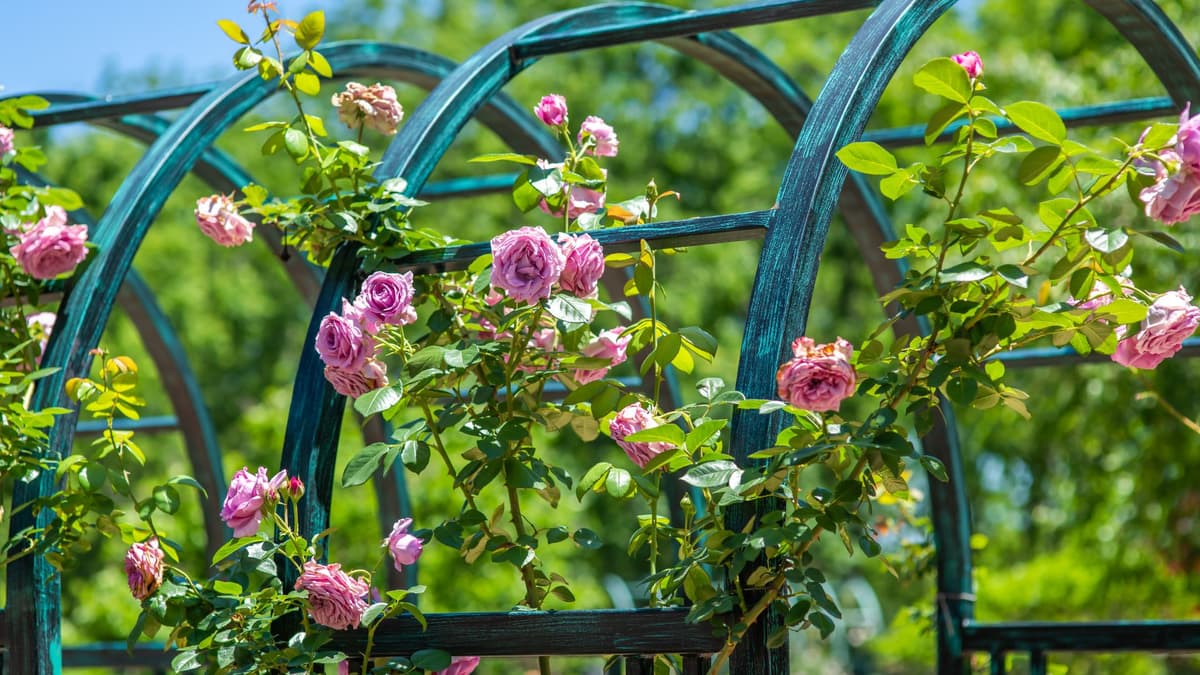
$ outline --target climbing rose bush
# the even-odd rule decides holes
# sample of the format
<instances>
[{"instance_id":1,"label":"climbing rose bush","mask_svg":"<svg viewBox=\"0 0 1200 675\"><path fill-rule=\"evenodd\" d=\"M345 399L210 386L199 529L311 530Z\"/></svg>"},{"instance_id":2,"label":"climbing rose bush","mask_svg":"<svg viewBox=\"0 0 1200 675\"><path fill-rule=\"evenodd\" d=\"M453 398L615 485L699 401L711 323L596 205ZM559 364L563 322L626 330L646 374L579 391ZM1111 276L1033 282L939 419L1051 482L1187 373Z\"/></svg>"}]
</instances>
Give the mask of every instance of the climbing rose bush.
<instances>
[{"instance_id":1,"label":"climbing rose bush","mask_svg":"<svg viewBox=\"0 0 1200 675\"><path fill-rule=\"evenodd\" d=\"M794 358L781 365L777 373L778 394L781 399L801 409L819 412L838 410L842 401L854 394L857 381L856 372L852 364L853 348L850 343L840 338L833 343L817 345L810 337L800 337L795 340L792 347Z\"/></svg>"}]
</instances>

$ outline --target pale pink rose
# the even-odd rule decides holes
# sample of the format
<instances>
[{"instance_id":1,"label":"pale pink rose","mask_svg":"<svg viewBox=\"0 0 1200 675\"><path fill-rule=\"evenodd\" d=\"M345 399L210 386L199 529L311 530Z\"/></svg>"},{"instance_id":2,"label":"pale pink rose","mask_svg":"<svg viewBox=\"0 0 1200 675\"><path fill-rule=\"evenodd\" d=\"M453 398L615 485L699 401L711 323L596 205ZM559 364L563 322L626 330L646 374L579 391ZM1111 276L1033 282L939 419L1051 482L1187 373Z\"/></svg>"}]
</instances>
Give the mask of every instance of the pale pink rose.
<instances>
[{"instance_id":1,"label":"pale pink rose","mask_svg":"<svg viewBox=\"0 0 1200 675\"><path fill-rule=\"evenodd\" d=\"M626 360L626 351L631 338L627 336L622 336L623 327L618 327L601 332L596 338L581 349L581 354L588 357L603 358L610 361L610 365L602 368L576 370L573 374L574 379L580 384L585 384L603 378L611 368L622 363Z\"/></svg>"},{"instance_id":2,"label":"pale pink rose","mask_svg":"<svg viewBox=\"0 0 1200 675\"><path fill-rule=\"evenodd\" d=\"M197 200L194 212L197 224L203 233L221 246L230 247L239 246L253 239L254 223L241 215L231 197L226 195L216 194Z\"/></svg>"},{"instance_id":3,"label":"pale pink rose","mask_svg":"<svg viewBox=\"0 0 1200 675\"><path fill-rule=\"evenodd\" d=\"M145 542L134 543L128 551L125 557L125 568L131 593L137 600L142 601L150 597L162 585L164 552L160 548L156 538L152 538Z\"/></svg>"},{"instance_id":4,"label":"pale pink rose","mask_svg":"<svg viewBox=\"0 0 1200 675\"><path fill-rule=\"evenodd\" d=\"M618 153L619 141L615 132L602 118L595 116L588 116L582 124L578 136L578 141L582 146L589 137L594 145L586 151L596 156L615 157Z\"/></svg>"},{"instance_id":5,"label":"pale pink rose","mask_svg":"<svg viewBox=\"0 0 1200 675\"><path fill-rule=\"evenodd\" d=\"M1121 339L1112 359L1120 364L1141 369L1152 369L1181 349L1183 342L1195 332L1200 320L1200 309L1191 304L1191 297L1182 287L1178 290L1166 293L1160 296L1150 305L1147 316L1142 322L1140 330L1134 335Z\"/></svg>"},{"instance_id":6,"label":"pale pink rose","mask_svg":"<svg viewBox=\"0 0 1200 675\"><path fill-rule=\"evenodd\" d=\"M1194 173L1200 173L1200 114L1190 118L1190 102L1188 102L1180 116L1179 128L1177 132L1175 149L1186 171Z\"/></svg>"},{"instance_id":7,"label":"pale pink rose","mask_svg":"<svg viewBox=\"0 0 1200 675\"><path fill-rule=\"evenodd\" d=\"M512 299L532 304L550 296L552 286L557 282L565 266L565 257L556 243L539 227L525 227L501 234L490 241L493 255L492 286L504 290Z\"/></svg>"},{"instance_id":8,"label":"pale pink rose","mask_svg":"<svg viewBox=\"0 0 1200 675\"><path fill-rule=\"evenodd\" d=\"M1168 225L1185 221L1195 214L1200 213L1200 175L1183 169L1142 190L1139 196L1145 207L1145 215Z\"/></svg>"},{"instance_id":9,"label":"pale pink rose","mask_svg":"<svg viewBox=\"0 0 1200 675\"><path fill-rule=\"evenodd\" d=\"M6 154L14 149L14 131L10 128L0 124L0 156Z\"/></svg>"},{"instance_id":10,"label":"pale pink rose","mask_svg":"<svg viewBox=\"0 0 1200 675\"><path fill-rule=\"evenodd\" d=\"M389 385L385 363L369 358L359 369L346 369L327 364L324 369L324 376L338 393L349 397L356 398L376 389Z\"/></svg>"},{"instance_id":11,"label":"pale pink rose","mask_svg":"<svg viewBox=\"0 0 1200 675\"><path fill-rule=\"evenodd\" d=\"M783 364L777 372L778 394L781 399L799 408L812 411L833 411L838 409L842 400L853 395L856 383L856 373L850 361L854 350L849 342L839 338L833 343L817 345L811 338L801 337L793 342L794 358Z\"/></svg>"},{"instance_id":12,"label":"pale pink rose","mask_svg":"<svg viewBox=\"0 0 1200 675\"><path fill-rule=\"evenodd\" d=\"M264 507L269 507L271 501L277 498L278 491L287 479L286 471L280 471L273 477L268 478L266 467L259 467L256 474L249 473L248 469L244 467L231 478L220 514L221 519L232 529L235 537L253 536L259 529L263 516Z\"/></svg>"},{"instance_id":13,"label":"pale pink rose","mask_svg":"<svg viewBox=\"0 0 1200 675\"><path fill-rule=\"evenodd\" d=\"M544 96L534 108L535 113L540 120L547 125L552 127L564 125L567 120L568 111L567 104L563 96L556 94L549 94Z\"/></svg>"},{"instance_id":14,"label":"pale pink rose","mask_svg":"<svg viewBox=\"0 0 1200 675\"><path fill-rule=\"evenodd\" d=\"M37 312L26 317L26 322L30 332L30 336L38 340L38 352L37 363L40 363L56 321L56 314L51 312Z\"/></svg>"},{"instance_id":15,"label":"pale pink rose","mask_svg":"<svg viewBox=\"0 0 1200 675\"><path fill-rule=\"evenodd\" d=\"M600 243L587 234L571 235L560 233L556 239L565 257L565 265L558 282L561 288L581 298L588 298L597 296L597 285L605 269L604 251Z\"/></svg>"},{"instance_id":16,"label":"pale pink rose","mask_svg":"<svg viewBox=\"0 0 1200 675\"><path fill-rule=\"evenodd\" d=\"M364 282L362 288L354 303L364 314L367 322L365 326L369 332L375 332L379 325L406 325L416 321L417 315L412 306L414 292L412 271L401 274L381 272L374 272Z\"/></svg>"},{"instance_id":17,"label":"pale pink rose","mask_svg":"<svg viewBox=\"0 0 1200 675\"><path fill-rule=\"evenodd\" d=\"M51 206L46 209L46 216L24 231L16 234L20 242L11 248L10 252L27 274L37 279L48 280L75 269L87 256L86 242L88 237L88 228L84 225L67 225L67 214L61 207Z\"/></svg>"},{"instance_id":18,"label":"pale pink rose","mask_svg":"<svg viewBox=\"0 0 1200 675\"><path fill-rule=\"evenodd\" d=\"M1111 304L1115 298L1112 290L1104 283L1097 279L1084 302L1079 301L1072 297L1070 299L1077 309L1094 310ZM1132 294L1132 282L1127 278L1118 275L1116 279L1121 286L1124 296Z\"/></svg>"},{"instance_id":19,"label":"pale pink rose","mask_svg":"<svg viewBox=\"0 0 1200 675\"><path fill-rule=\"evenodd\" d=\"M325 566L311 560L305 562L303 571L295 583L295 590L307 591L311 615L317 623L336 630L342 630L359 627L362 614L368 606L365 598L369 590L368 583L350 576L341 570L340 564L334 563Z\"/></svg>"},{"instance_id":20,"label":"pale pink rose","mask_svg":"<svg viewBox=\"0 0 1200 675\"><path fill-rule=\"evenodd\" d=\"M664 421L656 417L639 403L633 403L620 410L610 423L610 435L634 463L643 469L655 456L674 448L672 444L665 442L635 442L625 441L624 438L639 431L664 425Z\"/></svg>"},{"instance_id":21,"label":"pale pink rose","mask_svg":"<svg viewBox=\"0 0 1200 675\"><path fill-rule=\"evenodd\" d=\"M377 83L368 87L356 82L348 82L344 91L333 95L331 99L332 105L338 108L339 119L350 128L357 128L360 124L386 135L394 135L405 113L401 105L397 100L393 87Z\"/></svg>"},{"instance_id":22,"label":"pale pink rose","mask_svg":"<svg viewBox=\"0 0 1200 675\"><path fill-rule=\"evenodd\" d=\"M445 669L433 673L433 675L471 675L480 663L480 657L474 656L456 656L452 658L451 665Z\"/></svg>"},{"instance_id":23,"label":"pale pink rose","mask_svg":"<svg viewBox=\"0 0 1200 675\"><path fill-rule=\"evenodd\" d=\"M952 56L952 60L962 66L972 80L977 79L983 75L983 65L979 54L974 51L966 51L966 52Z\"/></svg>"},{"instance_id":24,"label":"pale pink rose","mask_svg":"<svg viewBox=\"0 0 1200 675\"><path fill-rule=\"evenodd\" d=\"M396 571L402 571L404 565L411 565L416 563L423 550L423 543L421 539L409 533L409 529L413 522L411 518L402 518L394 523L391 533L383 542L383 546L388 549Z\"/></svg>"},{"instance_id":25,"label":"pale pink rose","mask_svg":"<svg viewBox=\"0 0 1200 675\"><path fill-rule=\"evenodd\" d=\"M323 319L316 336L315 347L324 364L349 372L361 370L365 362L373 353L374 346L354 313L358 309L348 303L343 304L343 313L350 313L351 317L341 316L332 312Z\"/></svg>"}]
</instances>

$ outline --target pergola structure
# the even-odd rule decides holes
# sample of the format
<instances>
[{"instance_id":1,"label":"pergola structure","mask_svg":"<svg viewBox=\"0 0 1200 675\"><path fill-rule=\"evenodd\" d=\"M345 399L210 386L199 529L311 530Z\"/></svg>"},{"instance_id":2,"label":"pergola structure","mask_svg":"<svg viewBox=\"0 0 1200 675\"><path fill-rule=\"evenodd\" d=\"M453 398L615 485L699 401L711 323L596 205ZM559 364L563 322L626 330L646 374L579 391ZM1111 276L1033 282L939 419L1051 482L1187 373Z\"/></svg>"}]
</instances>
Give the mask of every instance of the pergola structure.
<instances>
[{"instance_id":1,"label":"pergola structure","mask_svg":"<svg viewBox=\"0 0 1200 675\"><path fill-rule=\"evenodd\" d=\"M835 208L843 215L882 294L895 286L904 272L878 249L893 236L886 212L874 189L858 175L849 176L834 152L853 141L872 140L891 147L922 143L922 127L864 131L886 85L912 46L955 0L761 0L727 8L688 12L652 4L624 2L591 6L540 18L501 36L461 64L412 48L369 42L343 42L322 49L338 77L377 77L413 83L430 91L391 143L376 174L382 179L403 176L418 194L441 199L509 188L508 176L426 183L449 146L470 119L479 119L518 151L556 156L556 142L501 90L534 61L567 52L654 40L704 64L760 102L796 141L776 198L763 194L759 210L593 232L608 252L636 250L643 239L657 247L713 244L742 239L764 239L741 350L737 388L751 398L772 398L774 374L791 336L804 333L820 257ZM131 265L136 250L169 195L190 171L224 193L250 182L250 177L211 143L277 89L252 71L212 84L98 101L82 96L51 94L52 107L35 115L38 127L85 120L150 144L92 231L100 252L79 277L63 287L58 319L42 363L61 370L38 383L32 408L64 405L64 382L88 372L90 357L116 303L133 317L166 383L176 416L146 420L145 425L182 429L195 473L210 494L205 506L208 537L215 547L226 535L216 515L224 487L216 436L173 330ZM978 623L973 616L969 506L953 419L948 412L923 442L925 452L943 461L951 480L929 484L938 570L936 616L939 673L963 673L970 652L991 653L992 672L1003 672L1006 652L1029 653L1032 673L1045 673L1047 651L1200 651L1200 623L1155 621L1092 623ZM709 655L722 645L707 626L684 623L684 608L432 615L424 633L411 620L393 619L376 633L375 654L404 654L429 646L479 656L623 654L627 673L650 672L649 654L684 653L685 672L704 672ZM161 652L62 648L60 640L60 585L46 560L29 556L10 565L0 641L8 674L49 675L67 666L121 662L166 666ZM1142 56L1163 85L1165 96L1059 110L1068 126L1108 124L1175 114L1187 101L1200 101L1200 58L1152 0L1083 0L1106 18ZM345 400L326 383L315 351L301 352L280 466L309 486L301 505L302 534L309 537L329 526L334 463ZM813 101L779 68L728 28L872 8ZM346 247L323 273L295 257L282 263L313 309L306 345L320 322L360 282L356 251ZM766 636L781 618L768 616L747 635L731 663L731 673L779 675L789 672L787 648L767 648ZM413 253L391 261L396 269L428 275L462 268L488 248L486 243ZM739 463L750 463L749 454L771 443L782 422L779 415L736 414L731 447ZM1043 349L1007 354L1009 366L1067 364L1084 360L1069 349ZM51 434L51 452L63 456L86 427L62 417ZM24 503L56 489L49 473L17 488L13 503ZM407 512L401 471L377 487L396 512ZM347 630L335 642L349 654L361 651L366 633ZM913 318L895 324L898 331L918 333L923 327ZM25 510L14 518L14 530L34 524ZM172 122L155 114L167 109L183 109ZM734 527L754 514L734 513ZM1185 354L1200 352L1190 341Z\"/></svg>"}]
</instances>

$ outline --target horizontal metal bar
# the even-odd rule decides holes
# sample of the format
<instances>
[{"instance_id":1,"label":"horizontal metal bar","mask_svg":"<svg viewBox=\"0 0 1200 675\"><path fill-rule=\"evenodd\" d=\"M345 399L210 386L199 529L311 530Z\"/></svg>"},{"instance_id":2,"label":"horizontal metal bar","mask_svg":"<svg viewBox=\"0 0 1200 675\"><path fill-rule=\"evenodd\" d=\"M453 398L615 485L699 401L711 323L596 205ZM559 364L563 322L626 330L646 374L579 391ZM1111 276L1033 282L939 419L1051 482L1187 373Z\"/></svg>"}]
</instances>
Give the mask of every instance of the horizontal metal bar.
<instances>
[{"instance_id":1,"label":"horizontal metal bar","mask_svg":"<svg viewBox=\"0 0 1200 675\"><path fill-rule=\"evenodd\" d=\"M1068 128L1138 121L1150 118L1178 115L1180 110L1169 97L1152 97L1102 104L1065 108L1057 111ZM863 133L863 141L872 141L889 148L919 145L924 143L925 126L921 125L909 126L877 130L869 130ZM993 118L1001 135L1020 133L1019 129L1005 119ZM959 120L952 124L938 137L938 141L947 141L966 122Z\"/></svg>"},{"instance_id":2,"label":"horizontal metal bar","mask_svg":"<svg viewBox=\"0 0 1200 675\"><path fill-rule=\"evenodd\" d=\"M425 614L429 626L425 630L410 616L386 620L375 632L372 654L380 656L406 655L421 649L441 649L456 655L492 656L602 655L619 654L708 654L721 650L723 639L713 634L713 627L707 623L693 624L686 622L687 608L666 609L537 611ZM329 646L351 655L363 653L366 642L366 630L336 632Z\"/></svg>"},{"instance_id":3,"label":"horizontal metal bar","mask_svg":"<svg viewBox=\"0 0 1200 675\"><path fill-rule=\"evenodd\" d=\"M1068 346L1060 348L1051 347L1022 349L999 354L994 359L1005 363L1008 368L1022 368L1071 365L1083 363L1111 362L1111 356L1094 352L1085 356L1080 355L1072 348ZM1194 337L1184 341L1182 349L1175 354L1175 358L1191 358L1200 356L1200 338Z\"/></svg>"},{"instance_id":4,"label":"horizontal metal bar","mask_svg":"<svg viewBox=\"0 0 1200 675\"><path fill-rule=\"evenodd\" d=\"M527 59L554 54L665 38L685 36L805 17L837 13L874 7L878 0L767 0L718 9L692 11L676 15L638 20L522 39L509 50L515 59Z\"/></svg>"},{"instance_id":5,"label":"horizontal metal bar","mask_svg":"<svg viewBox=\"0 0 1200 675\"><path fill-rule=\"evenodd\" d=\"M418 197L422 199L441 199L474 196L509 191L519 175L515 173L483 176L452 178L426 184L418 193Z\"/></svg>"},{"instance_id":6,"label":"horizontal metal bar","mask_svg":"<svg viewBox=\"0 0 1200 675\"><path fill-rule=\"evenodd\" d=\"M93 101L54 104L44 110L30 111L35 120L35 126L39 128L61 124L125 116L131 114L148 113L183 108L207 93L217 83L204 83L169 89L150 91L137 94L104 97Z\"/></svg>"},{"instance_id":7,"label":"horizontal metal bar","mask_svg":"<svg viewBox=\"0 0 1200 675\"><path fill-rule=\"evenodd\" d=\"M1140 651L1169 652L1200 652L1200 622L1194 621L1154 621L1065 622L1010 622L989 624L967 623L962 629L963 650L996 653L1005 651L1096 652Z\"/></svg>"},{"instance_id":8,"label":"horizontal metal bar","mask_svg":"<svg viewBox=\"0 0 1200 675\"><path fill-rule=\"evenodd\" d=\"M658 248L690 246L760 238L765 235L767 223L772 214L772 210L764 210L661 222L592 231L588 233L603 245L606 253L637 251L641 239L653 244ZM416 251L391 260L400 271L410 270L423 274L466 269L474 259L490 252L490 242L482 242L423 251Z\"/></svg>"},{"instance_id":9,"label":"horizontal metal bar","mask_svg":"<svg viewBox=\"0 0 1200 675\"><path fill-rule=\"evenodd\" d=\"M143 417L137 420L123 419L115 419L113 425L116 430L129 430L149 433L175 431L179 429L179 424L176 416L153 416L149 417ZM89 420L79 422L76 428L76 435L100 435L107 427L105 422L101 420Z\"/></svg>"},{"instance_id":10,"label":"horizontal metal bar","mask_svg":"<svg viewBox=\"0 0 1200 675\"><path fill-rule=\"evenodd\" d=\"M65 646L62 651L62 666L66 668L139 667L163 670L169 669L172 659L178 652L164 650L163 645L146 643L135 645L132 652L127 651L125 642L113 642L111 643L99 643L80 646Z\"/></svg>"}]
</instances>

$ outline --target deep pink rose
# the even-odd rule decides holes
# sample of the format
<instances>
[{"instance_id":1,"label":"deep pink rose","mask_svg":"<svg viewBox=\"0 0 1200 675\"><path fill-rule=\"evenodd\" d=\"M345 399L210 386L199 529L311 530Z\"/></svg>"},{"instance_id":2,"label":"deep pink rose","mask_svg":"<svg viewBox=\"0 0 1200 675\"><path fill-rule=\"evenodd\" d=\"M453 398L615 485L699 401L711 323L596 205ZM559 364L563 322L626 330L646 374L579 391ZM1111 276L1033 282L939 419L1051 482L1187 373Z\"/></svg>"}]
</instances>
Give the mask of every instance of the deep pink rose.
<instances>
[{"instance_id":1,"label":"deep pink rose","mask_svg":"<svg viewBox=\"0 0 1200 675\"><path fill-rule=\"evenodd\" d=\"M147 599L161 586L163 574L163 563L164 553L159 547L157 539L152 538L145 542L134 543L128 551L125 557L125 569L131 594L140 601Z\"/></svg>"},{"instance_id":2,"label":"deep pink rose","mask_svg":"<svg viewBox=\"0 0 1200 675\"><path fill-rule=\"evenodd\" d=\"M558 282L561 288L581 298L588 298L597 296L597 284L604 272L605 267L604 252L602 246L588 234L570 235L561 232L556 239L565 257L565 265Z\"/></svg>"},{"instance_id":3,"label":"deep pink rose","mask_svg":"<svg viewBox=\"0 0 1200 675\"><path fill-rule=\"evenodd\" d=\"M1200 212L1200 175L1187 170L1182 170L1163 179L1151 186L1144 188L1140 193L1140 199L1145 205L1145 212L1147 216L1168 225L1188 220L1192 216Z\"/></svg>"},{"instance_id":4,"label":"deep pink rose","mask_svg":"<svg viewBox=\"0 0 1200 675\"><path fill-rule=\"evenodd\" d=\"M433 673L433 675L471 675L480 663L480 657L474 656L456 656L452 658L451 665L445 669Z\"/></svg>"},{"instance_id":5,"label":"deep pink rose","mask_svg":"<svg viewBox=\"0 0 1200 675\"><path fill-rule=\"evenodd\" d=\"M1179 126L1176 137L1177 140L1175 150L1181 160L1185 170L1195 173L1200 173L1200 114L1190 118L1190 101L1181 113Z\"/></svg>"},{"instance_id":6,"label":"deep pink rose","mask_svg":"<svg viewBox=\"0 0 1200 675\"><path fill-rule=\"evenodd\" d=\"M636 432L666 424L663 420L657 418L639 403L633 403L620 410L610 423L610 435L634 463L643 469L655 456L674 448L672 444L665 442L627 442L622 439Z\"/></svg>"},{"instance_id":7,"label":"deep pink rose","mask_svg":"<svg viewBox=\"0 0 1200 675\"><path fill-rule=\"evenodd\" d=\"M1118 363L1141 369L1151 369L1180 350L1183 342L1195 332L1200 320L1200 309L1191 304L1192 297L1182 287L1177 291L1168 292L1160 296L1150 305L1147 316L1142 322L1140 330L1135 334L1120 340L1112 359Z\"/></svg>"},{"instance_id":8,"label":"deep pink rose","mask_svg":"<svg viewBox=\"0 0 1200 675\"><path fill-rule=\"evenodd\" d=\"M359 627L362 612L368 607L365 597L370 589L368 583L350 576L342 571L339 564L322 565L311 560L305 562L303 571L295 583L295 589L307 591L311 615L317 623L338 630Z\"/></svg>"},{"instance_id":9,"label":"deep pink rose","mask_svg":"<svg viewBox=\"0 0 1200 675\"><path fill-rule=\"evenodd\" d=\"M818 345L809 337L799 337L793 344L794 358L783 364L777 372L778 394L781 399L799 408L812 411L833 411L838 409L842 400L853 395L856 383L856 373L850 362L853 352L851 344L839 337L836 342Z\"/></svg>"},{"instance_id":10,"label":"deep pink rose","mask_svg":"<svg viewBox=\"0 0 1200 675\"><path fill-rule=\"evenodd\" d=\"M49 337L53 330L56 320L56 314L51 312L37 312L26 317L26 322L30 332L30 337L37 339L39 347L37 361L40 364L42 356L45 351Z\"/></svg>"},{"instance_id":11,"label":"deep pink rose","mask_svg":"<svg viewBox=\"0 0 1200 675\"><path fill-rule=\"evenodd\" d=\"M354 304L363 311L367 322L366 327L368 331L375 332L380 324L389 325L407 325L416 320L417 316L412 306L414 292L412 271L401 274L381 272L375 272L366 279Z\"/></svg>"},{"instance_id":12,"label":"deep pink rose","mask_svg":"<svg viewBox=\"0 0 1200 675\"><path fill-rule=\"evenodd\" d=\"M360 323L354 316L347 317L331 312L322 321L316 337L315 347L325 365L347 371L357 371L362 369L364 363L373 354L373 345ZM347 307L352 308L350 312L353 316L353 305L345 303L343 309L345 314Z\"/></svg>"},{"instance_id":13,"label":"deep pink rose","mask_svg":"<svg viewBox=\"0 0 1200 675\"><path fill-rule=\"evenodd\" d=\"M504 290L514 299L532 304L549 297L552 287L558 280L565 266L565 257L557 244L539 227L525 227L500 234L490 241L493 255L492 286Z\"/></svg>"},{"instance_id":14,"label":"deep pink rose","mask_svg":"<svg viewBox=\"0 0 1200 675\"><path fill-rule=\"evenodd\" d=\"M221 519L232 529L234 537L250 537L258 532L258 526L262 522L264 506L269 506L269 502L279 497L279 489L287 480L287 471L281 471L268 479L266 467L259 466L258 473L251 474L244 466L237 472L229 482L229 489L225 494L225 501L221 506Z\"/></svg>"},{"instance_id":15,"label":"deep pink rose","mask_svg":"<svg viewBox=\"0 0 1200 675\"><path fill-rule=\"evenodd\" d=\"M89 229L84 225L67 225L67 214L61 207L51 206L46 209L45 217L24 231L17 234L20 242L11 248L10 252L25 272L36 279L50 280L73 269L87 257L86 243Z\"/></svg>"},{"instance_id":16,"label":"deep pink rose","mask_svg":"<svg viewBox=\"0 0 1200 675\"><path fill-rule=\"evenodd\" d=\"M595 116L588 116L582 124L578 136L578 141L582 146L589 137L594 145L587 151L596 156L615 157L618 153L619 141L615 132L611 126L604 122L602 118Z\"/></svg>"},{"instance_id":17,"label":"deep pink rose","mask_svg":"<svg viewBox=\"0 0 1200 675\"><path fill-rule=\"evenodd\" d=\"M386 135L394 135L403 117L403 108L397 100L393 87L377 83L368 87L356 82L348 82L344 91L333 95L331 99L332 105L338 108L339 119L350 128L357 128L360 124Z\"/></svg>"},{"instance_id":18,"label":"deep pink rose","mask_svg":"<svg viewBox=\"0 0 1200 675\"><path fill-rule=\"evenodd\" d=\"M574 379L580 384L585 384L603 378L611 368L622 363L626 360L626 351L631 338L627 336L622 336L623 327L618 327L601 332L597 337L582 348L581 353L585 356L610 360L610 365L602 368L576 370L573 374Z\"/></svg>"},{"instance_id":19,"label":"deep pink rose","mask_svg":"<svg viewBox=\"0 0 1200 675\"><path fill-rule=\"evenodd\" d=\"M389 383L385 364L374 359L368 359L359 369L346 369L326 364L323 374L337 392L345 396L356 398L371 391L387 386Z\"/></svg>"},{"instance_id":20,"label":"deep pink rose","mask_svg":"<svg viewBox=\"0 0 1200 675\"><path fill-rule=\"evenodd\" d=\"M952 60L962 66L972 80L977 79L983 74L983 66L982 61L978 53L974 51L966 51L966 52L952 56Z\"/></svg>"},{"instance_id":21,"label":"deep pink rose","mask_svg":"<svg viewBox=\"0 0 1200 675\"><path fill-rule=\"evenodd\" d=\"M549 94L544 96L534 108L535 113L542 122L549 126L560 126L566 123L568 112L567 104L563 96L556 94Z\"/></svg>"},{"instance_id":22,"label":"deep pink rose","mask_svg":"<svg viewBox=\"0 0 1200 675\"><path fill-rule=\"evenodd\" d=\"M239 246L253 239L254 223L241 215L231 197L225 195L217 194L197 200L194 213L198 225L202 232L221 246L230 247Z\"/></svg>"},{"instance_id":23,"label":"deep pink rose","mask_svg":"<svg viewBox=\"0 0 1200 675\"><path fill-rule=\"evenodd\" d=\"M14 131L10 128L0 124L0 156L6 154L14 149Z\"/></svg>"},{"instance_id":24,"label":"deep pink rose","mask_svg":"<svg viewBox=\"0 0 1200 675\"><path fill-rule=\"evenodd\" d=\"M404 565L411 565L416 563L423 550L423 543L421 539L409 533L412 522L412 518L402 518L395 522L392 531L383 544L388 550L393 560L394 568L398 571L402 571Z\"/></svg>"}]
</instances>

